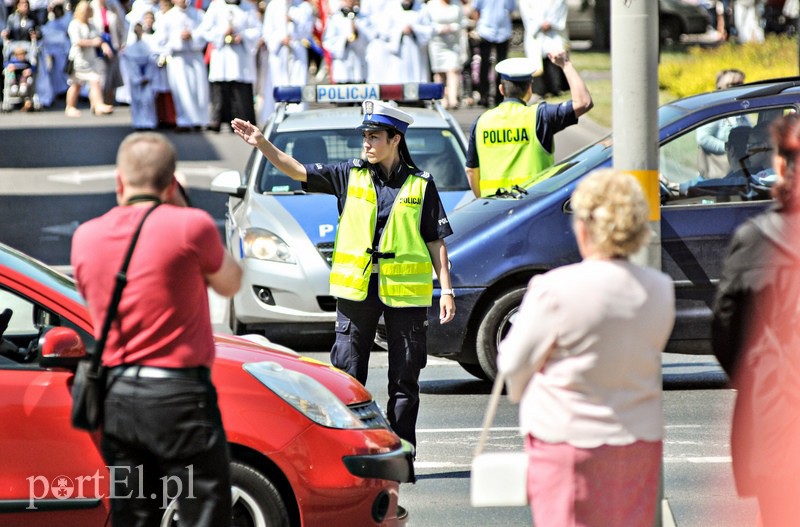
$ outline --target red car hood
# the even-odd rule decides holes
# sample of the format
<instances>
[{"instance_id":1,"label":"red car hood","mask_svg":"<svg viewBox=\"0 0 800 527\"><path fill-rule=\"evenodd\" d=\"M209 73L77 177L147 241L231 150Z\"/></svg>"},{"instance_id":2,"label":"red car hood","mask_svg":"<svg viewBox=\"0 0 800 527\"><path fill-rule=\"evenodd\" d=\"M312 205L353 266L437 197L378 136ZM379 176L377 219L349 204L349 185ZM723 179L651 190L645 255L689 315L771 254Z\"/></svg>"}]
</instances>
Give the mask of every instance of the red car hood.
<instances>
[{"instance_id":1,"label":"red car hood","mask_svg":"<svg viewBox=\"0 0 800 527\"><path fill-rule=\"evenodd\" d=\"M347 405L368 401L372 399L371 395L359 382L349 375L331 366L311 358L305 357L279 345L271 343L265 338L257 336L243 337L215 334L216 354L214 367L226 367L241 368L245 363L270 361L278 363L285 368L305 374L321 383Z\"/></svg>"}]
</instances>

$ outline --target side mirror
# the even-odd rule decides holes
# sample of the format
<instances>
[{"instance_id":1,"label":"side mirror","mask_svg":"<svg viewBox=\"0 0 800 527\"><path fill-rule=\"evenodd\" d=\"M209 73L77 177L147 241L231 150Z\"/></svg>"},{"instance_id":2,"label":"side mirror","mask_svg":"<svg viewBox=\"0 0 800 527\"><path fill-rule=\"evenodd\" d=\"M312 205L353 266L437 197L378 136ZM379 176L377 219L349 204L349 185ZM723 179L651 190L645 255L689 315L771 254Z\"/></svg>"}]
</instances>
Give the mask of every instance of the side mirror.
<instances>
[{"instance_id":1,"label":"side mirror","mask_svg":"<svg viewBox=\"0 0 800 527\"><path fill-rule=\"evenodd\" d=\"M244 197L246 190L245 184L243 184L241 175L238 171L232 170L228 170L219 174L212 179L210 187L211 191L216 192L225 193L240 198Z\"/></svg>"},{"instance_id":2,"label":"side mirror","mask_svg":"<svg viewBox=\"0 0 800 527\"><path fill-rule=\"evenodd\" d=\"M42 338L40 365L45 368L75 368L80 360L87 356L85 344L75 330L65 327L54 327L47 331Z\"/></svg>"}]
</instances>

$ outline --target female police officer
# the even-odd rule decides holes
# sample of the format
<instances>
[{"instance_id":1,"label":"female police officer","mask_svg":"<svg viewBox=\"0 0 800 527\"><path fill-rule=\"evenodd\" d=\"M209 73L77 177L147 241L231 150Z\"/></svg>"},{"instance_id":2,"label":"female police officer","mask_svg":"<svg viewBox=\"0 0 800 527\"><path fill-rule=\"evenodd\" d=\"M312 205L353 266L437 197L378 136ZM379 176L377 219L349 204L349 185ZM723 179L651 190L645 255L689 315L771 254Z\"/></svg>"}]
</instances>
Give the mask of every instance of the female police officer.
<instances>
[{"instance_id":1,"label":"female police officer","mask_svg":"<svg viewBox=\"0 0 800 527\"><path fill-rule=\"evenodd\" d=\"M448 323L455 315L454 295L451 288L448 255L443 239L452 232L431 176L416 167L409 153L404 136L413 119L410 115L386 103L370 100L363 102L364 118L361 126L365 159L354 159L334 164L302 164L267 140L253 124L236 118L232 123L233 130L246 142L258 148L273 165L293 179L303 182L304 190L337 195L340 218L336 238L330 280L331 294L337 297L336 341L331 351L331 363L366 384L369 358L379 318L383 313L387 332L389 367L389 397L387 413L391 426L400 437L416 445L415 426L419 408L419 373L426 363L427 308L432 302L432 270L436 272L442 291L439 314L440 323Z\"/></svg>"}]
</instances>

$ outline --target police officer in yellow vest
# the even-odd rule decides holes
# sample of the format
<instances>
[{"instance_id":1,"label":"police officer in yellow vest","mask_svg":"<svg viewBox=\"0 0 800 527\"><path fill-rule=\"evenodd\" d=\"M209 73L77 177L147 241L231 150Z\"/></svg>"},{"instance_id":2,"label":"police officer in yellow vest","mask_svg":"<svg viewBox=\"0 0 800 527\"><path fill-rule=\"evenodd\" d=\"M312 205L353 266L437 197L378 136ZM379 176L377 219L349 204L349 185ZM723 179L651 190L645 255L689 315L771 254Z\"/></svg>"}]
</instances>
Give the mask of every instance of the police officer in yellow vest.
<instances>
[{"instance_id":1,"label":"police officer in yellow vest","mask_svg":"<svg viewBox=\"0 0 800 527\"><path fill-rule=\"evenodd\" d=\"M334 164L302 164L270 143L254 125L236 118L232 123L234 131L249 144L256 146L273 165L293 179L303 182L303 190L332 194L337 197L340 215L334 250L330 280L331 294L337 297L336 341L330 354L333 365L349 373L363 384L367 381L369 358L380 315L384 316L387 334L389 367L389 397L387 412L391 426L400 437L416 445L415 428L419 407L419 375L426 362L427 311L432 302L432 272L436 272L441 290L438 314L440 323L450 322L455 314L454 292L451 287L448 256L444 240L452 231L431 175L417 168L410 156L404 136L414 118L388 103L370 100L363 103L364 118L361 126L365 159L354 159Z\"/></svg>"},{"instance_id":2,"label":"police officer in yellow vest","mask_svg":"<svg viewBox=\"0 0 800 527\"><path fill-rule=\"evenodd\" d=\"M478 118L472 128L469 139L466 163L466 172L470 186L476 198L512 190L514 186L522 186L532 180L534 176L553 165L554 135L565 128L577 123L579 117L589 111L593 104L587 87L570 60L566 50L548 56L552 62L563 70L569 84L572 100L558 104L542 102L534 106L527 106L532 96L532 76L537 65L533 60L525 58L510 58L496 64L496 71L500 78L500 92L504 97L503 102L495 108L487 111Z\"/></svg>"}]
</instances>

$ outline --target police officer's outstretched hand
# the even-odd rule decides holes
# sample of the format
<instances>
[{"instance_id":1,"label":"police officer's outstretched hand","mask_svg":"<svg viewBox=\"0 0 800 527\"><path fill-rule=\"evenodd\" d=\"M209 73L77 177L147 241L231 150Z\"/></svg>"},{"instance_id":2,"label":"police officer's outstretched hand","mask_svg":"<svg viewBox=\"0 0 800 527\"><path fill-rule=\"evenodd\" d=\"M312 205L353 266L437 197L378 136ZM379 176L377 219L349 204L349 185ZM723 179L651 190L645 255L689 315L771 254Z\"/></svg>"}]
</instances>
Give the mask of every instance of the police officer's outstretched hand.
<instances>
[{"instance_id":1,"label":"police officer's outstretched hand","mask_svg":"<svg viewBox=\"0 0 800 527\"><path fill-rule=\"evenodd\" d=\"M444 324L452 321L455 315L455 301L453 295L442 295L440 298L440 324Z\"/></svg>"},{"instance_id":2,"label":"police officer's outstretched hand","mask_svg":"<svg viewBox=\"0 0 800 527\"><path fill-rule=\"evenodd\" d=\"M569 55L567 51L562 49L554 53L548 53L548 57L550 61L558 67L563 69L565 65L569 60Z\"/></svg>"},{"instance_id":3,"label":"police officer's outstretched hand","mask_svg":"<svg viewBox=\"0 0 800 527\"><path fill-rule=\"evenodd\" d=\"M231 122L232 130L248 144L255 147L258 147L258 141L262 136L261 132L257 126L244 120L236 118Z\"/></svg>"}]
</instances>

